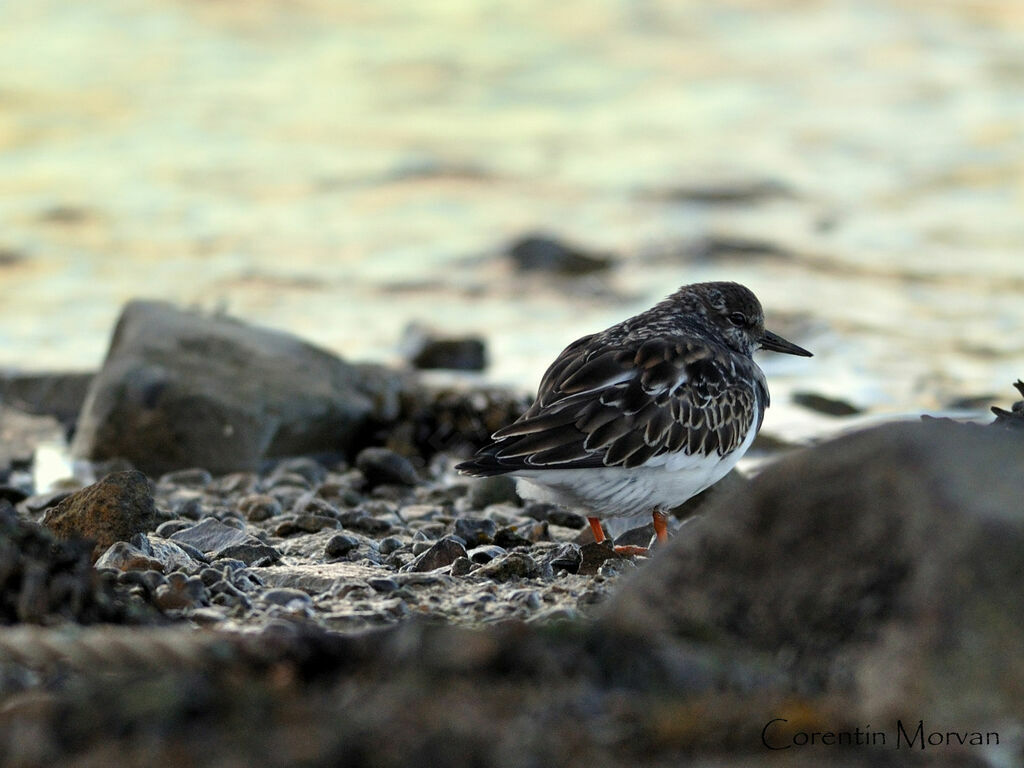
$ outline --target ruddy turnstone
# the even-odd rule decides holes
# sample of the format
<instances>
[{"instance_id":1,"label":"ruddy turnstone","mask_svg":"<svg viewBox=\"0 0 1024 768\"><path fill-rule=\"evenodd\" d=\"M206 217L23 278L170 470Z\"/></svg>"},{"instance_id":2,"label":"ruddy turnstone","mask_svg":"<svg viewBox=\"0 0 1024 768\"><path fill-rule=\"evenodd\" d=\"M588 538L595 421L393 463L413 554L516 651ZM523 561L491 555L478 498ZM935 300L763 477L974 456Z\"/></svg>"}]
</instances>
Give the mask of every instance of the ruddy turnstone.
<instances>
[{"instance_id":1,"label":"ruddy turnstone","mask_svg":"<svg viewBox=\"0 0 1024 768\"><path fill-rule=\"evenodd\" d=\"M455 469L472 476L514 475L522 497L582 509L599 544L605 537L599 520L604 517L651 514L659 542L667 540L666 513L724 477L747 451L761 425L769 395L764 374L751 357L757 348L807 357L812 353L765 329L761 304L749 289L732 281L686 285L652 308L598 333L580 338L564 349L544 374L535 402L516 422L493 433L492 441Z\"/></svg>"}]
</instances>

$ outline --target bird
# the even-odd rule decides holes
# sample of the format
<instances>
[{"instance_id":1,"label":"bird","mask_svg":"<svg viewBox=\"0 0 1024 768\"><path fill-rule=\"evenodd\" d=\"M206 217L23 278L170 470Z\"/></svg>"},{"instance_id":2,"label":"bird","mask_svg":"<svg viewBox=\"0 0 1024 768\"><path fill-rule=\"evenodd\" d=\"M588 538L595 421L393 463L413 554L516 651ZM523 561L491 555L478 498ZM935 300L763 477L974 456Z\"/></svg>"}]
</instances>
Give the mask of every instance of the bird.
<instances>
[{"instance_id":1,"label":"bird","mask_svg":"<svg viewBox=\"0 0 1024 768\"><path fill-rule=\"evenodd\" d=\"M765 329L762 305L750 289L738 283L719 281L684 285L653 307L597 333L584 336L566 346L544 373L534 402L517 420L493 433L489 442L454 469L468 476L512 475L523 499L553 503L583 512L598 544L606 542L600 519L651 514L658 544L668 541L667 513L723 478L750 448L770 401L765 375L752 357L757 349L811 358L809 351ZM620 554L647 554L647 547L615 547Z\"/></svg>"}]
</instances>

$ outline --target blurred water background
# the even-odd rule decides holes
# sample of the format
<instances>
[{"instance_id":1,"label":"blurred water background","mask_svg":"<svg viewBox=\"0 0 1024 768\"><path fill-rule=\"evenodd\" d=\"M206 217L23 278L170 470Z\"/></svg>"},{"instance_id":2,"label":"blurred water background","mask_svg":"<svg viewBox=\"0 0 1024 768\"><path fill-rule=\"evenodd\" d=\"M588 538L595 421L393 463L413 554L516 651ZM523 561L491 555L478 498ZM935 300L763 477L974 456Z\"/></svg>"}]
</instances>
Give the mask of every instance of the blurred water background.
<instances>
[{"instance_id":1,"label":"blurred water background","mask_svg":"<svg viewBox=\"0 0 1024 768\"><path fill-rule=\"evenodd\" d=\"M488 380L530 389L563 345L652 304L682 283L725 278L748 284L765 303L770 327L817 353L812 360L762 355L775 400L765 430L797 437L835 430L837 421L793 404L794 391L835 397L878 416L1009 404L1012 380L1024 375L1024 215L1024 5L1018 0L691 0L356 2L325 0L6 0L0 10L0 366L10 371L96 369L122 303L134 297L163 298L292 331L353 360L399 361L404 326L421 321L448 333L480 335L489 343ZM611 269L573 278L517 271L506 256L511 241L541 231L614 260Z\"/></svg>"}]
</instances>

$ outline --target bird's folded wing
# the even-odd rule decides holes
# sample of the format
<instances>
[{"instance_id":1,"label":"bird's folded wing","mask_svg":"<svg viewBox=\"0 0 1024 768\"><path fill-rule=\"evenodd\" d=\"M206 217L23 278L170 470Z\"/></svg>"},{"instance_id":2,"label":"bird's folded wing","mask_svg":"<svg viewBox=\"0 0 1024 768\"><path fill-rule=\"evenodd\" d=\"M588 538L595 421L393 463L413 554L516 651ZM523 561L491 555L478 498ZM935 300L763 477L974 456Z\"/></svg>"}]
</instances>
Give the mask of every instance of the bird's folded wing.
<instances>
[{"instance_id":1,"label":"bird's folded wing","mask_svg":"<svg viewBox=\"0 0 1024 768\"><path fill-rule=\"evenodd\" d=\"M546 373L535 402L519 421L494 433L494 442L480 452L491 462L509 472L518 469L556 469L609 466L636 467L661 454L683 451L691 455L724 455L739 446L761 411L757 402L767 404L767 393L760 370L749 360L706 343L689 339L652 339L637 345L593 350L587 336L567 348Z\"/></svg>"}]
</instances>

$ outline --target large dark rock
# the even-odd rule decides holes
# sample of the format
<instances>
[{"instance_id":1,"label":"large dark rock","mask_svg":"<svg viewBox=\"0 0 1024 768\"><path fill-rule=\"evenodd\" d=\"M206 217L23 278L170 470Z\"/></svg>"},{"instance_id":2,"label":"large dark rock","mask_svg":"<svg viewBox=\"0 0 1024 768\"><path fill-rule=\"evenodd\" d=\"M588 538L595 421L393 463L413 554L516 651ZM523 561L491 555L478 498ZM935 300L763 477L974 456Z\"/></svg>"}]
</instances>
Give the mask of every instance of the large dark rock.
<instances>
[{"instance_id":1,"label":"large dark rock","mask_svg":"<svg viewBox=\"0 0 1024 768\"><path fill-rule=\"evenodd\" d=\"M1024 717L1024 612L1024 472L1024 442L1011 433L949 423L892 424L854 434L786 457L753 480L745 491L716 501L614 596L602 621L609 631L683 643L699 641L762 653L785 664L798 689L853 696L863 717L893 716L956 723L959 728L990 727L997 717Z\"/></svg>"},{"instance_id":2,"label":"large dark rock","mask_svg":"<svg viewBox=\"0 0 1024 768\"><path fill-rule=\"evenodd\" d=\"M124 457L151 476L186 467L201 466L215 474L255 469L262 458L349 449L367 420L397 417L399 383L396 376L377 368L355 366L290 335L245 324L229 318L183 311L165 303L137 301L127 304L115 330L103 368L94 379L84 405L72 450L74 456L97 460Z\"/></svg>"},{"instance_id":3,"label":"large dark rock","mask_svg":"<svg viewBox=\"0 0 1024 768\"><path fill-rule=\"evenodd\" d=\"M142 473L133 470L109 474L100 481L72 494L46 511L41 523L62 539L84 539L94 542L93 557L94 561L115 542L129 540L136 534L154 530L160 522L148 481Z\"/></svg>"}]
</instances>

